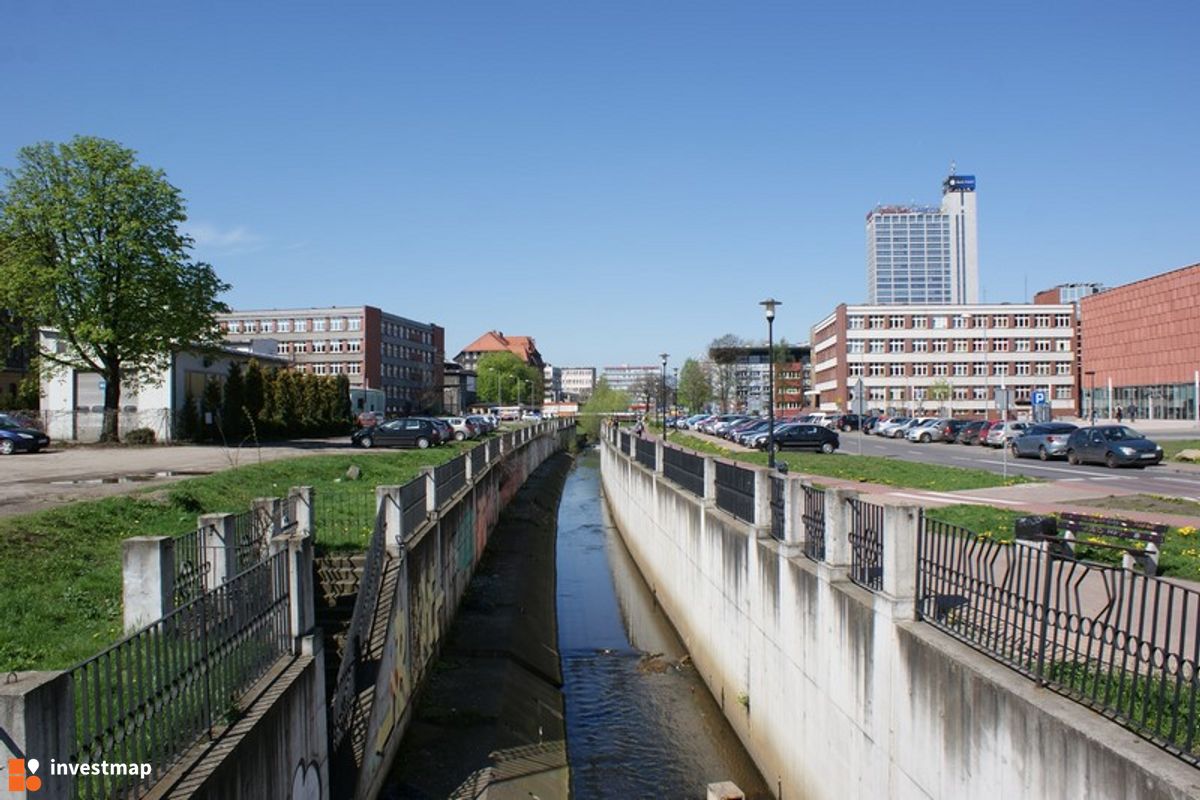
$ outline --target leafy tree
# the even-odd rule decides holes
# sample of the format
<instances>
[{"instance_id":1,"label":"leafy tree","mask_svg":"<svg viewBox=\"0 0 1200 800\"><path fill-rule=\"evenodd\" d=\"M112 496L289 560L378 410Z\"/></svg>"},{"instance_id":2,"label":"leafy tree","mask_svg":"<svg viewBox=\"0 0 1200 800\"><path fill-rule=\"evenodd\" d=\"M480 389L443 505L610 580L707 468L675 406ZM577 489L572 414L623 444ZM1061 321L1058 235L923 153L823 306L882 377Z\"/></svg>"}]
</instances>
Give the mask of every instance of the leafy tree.
<instances>
[{"instance_id":1,"label":"leafy tree","mask_svg":"<svg viewBox=\"0 0 1200 800\"><path fill-rule=\"evenodd\" d=\"M225 384L221 412L222 423L226 437L230 440L240 440L246 428L245 395L245 385L240 365L236 361L230 363L229 374Z\"/></svg>"},{"instance_id":2,"label":"leafy tree","mask_svg":"<svg viewBox=\"0 0 1200 800\"><path fill-rule=\"evenodd\" d=\"M21 149L16 170L2 170L8 184L0 197L0 303L20 316L55 329L68 345L66 352L41 352L45 362L99 373L105 382L103 440L119 439L118 416L122 386L142 380L167 364L175 348L215 342L217 335L214 314L227 309L216 297L230 287L219 279L210 265L190 260L191 239L178 229L187 216L180 191L167 181L163 172L137 163L134 152L110 140L78 136L65 144L42 143Z\"/></svg>"},{"instance_id":3,"label":"leafy tree","mask_svg":"<svg viewBox=\"0 0 1200 800\"><path fill-rule=\"evenodd\" d=\"M516 405L518 398L518 385L520 385L520 399L523 404L539 405L542 397L542 374L538 369L527 364L512 352L489 353L480 358L476 367L477 377L476 384L479 403L496 403L504 405Z\"/></svg>"},{"instance_id":4,"label":"leafy tree","mask_svg":"<svg viewBox=\"0 0 1200 800\"><path fill-rule=\"evenodd\" d=\"M642 405L647 415L651 415L655 413L660 393L660 381L657 376L646 374L636 380L631 387L632 398Z\"/></svg>"},{"instance_id":5,"label":"leafy tree","mask_svg":"<svg viewBox=\"0 0 1200 800\"><path fill-rule=\"evenodd\" d=\"M344 432L348 429L353 417L350 396L350 380L345 374L339 374L335 381L335 398L336 404L334 408L333 420L337 428L334 432Z\"/></svg>"},{"instance_id":6,"label":"leafy tree","mask_svg":"<svg viewBox=\"0 0 1200 800\"><path fill-rule=\"evenodd\" d=\"M678 397L679 403L694 413L698 411L711 401L713 394L713 387L710 378L698 361L689 357L682 367L679 374Z\"/></svg>"},{"instance_id":7,"label":"leafy tree","mask_svg":"<svg viewBox=\"0 0 1200 800\"><path fill-rule=\"evenodd\" d=\"M601 377L596 383L588 400L580 409L581 413L578 422L578 432L594 439L598 436L600 420L603 416L614 413L622 413L628 411L630 404L630 398L625 392L612 389L605 378Z\"/></svg>"},{"instance_id":8,"label":"leafy tree","mask_svg":"<svg viewBox=\"0 0 1200 800\"><path fill-rule=\"evenodd\" d=\"M247 366L244 382L244 400L246 413L249 420L257 421L260 417L264 404L264 375L260 364L257 359L252 359Z\"/></svg>"},{"instance_id":9,"label":"leafy tree","mask_svg":"<svg viewBox=\"0 0 1200 800\"><path fill-rule=\"evenodd\" d=\"M736 385L735 362L746 346L745 341L732 334L726 334L710 342L708 352L709 358L713 365L713 378L715 394L719 400L722 412L729 412L730 400Z\"/></svg>"},{"instance_id":10,"label":"leafy tree","mask_svg":"<svg viewBox=\"0 0 1200 800\"><path fill-rule=\"evenodd\" d=\"M931 384L928 389L928 397L932 400L938 403L940 408L943 407L946 402L950 400L953 394L953 390L951 384L944 379L939 379Z\"/></svg>"}]
</instances>

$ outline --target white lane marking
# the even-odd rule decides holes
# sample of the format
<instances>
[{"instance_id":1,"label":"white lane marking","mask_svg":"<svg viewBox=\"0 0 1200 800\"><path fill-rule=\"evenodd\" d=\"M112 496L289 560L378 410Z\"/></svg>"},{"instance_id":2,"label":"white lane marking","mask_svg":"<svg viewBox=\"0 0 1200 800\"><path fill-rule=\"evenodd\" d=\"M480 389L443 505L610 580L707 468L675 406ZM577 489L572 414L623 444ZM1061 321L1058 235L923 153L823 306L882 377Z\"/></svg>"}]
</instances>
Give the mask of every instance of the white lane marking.
<instances>
[{"instance_id":1,"label":"white lane marking","mask_svg":"<svg viewBox=\"0 0 1200 800\"><path fill-rule=\"evenodd\" d=\"M934 496L947 498L956 501L965 500L969 500L987 504L991 504L996 503L1006 505L1023 505L1023 501L1017 501L957 494L940 492L929 492Z\"/></svg>"},{"instance_id":2,"label":"white lane marking","mask_svg":"<svg viewBox=\"0 0 1200 800\"><path fill-rule=\"evenodd\" d=\"M1163 477L1151 475L1152 476L1146 476L1151 480L1158 480L1177 483L1181 483L1200 486L1200 481L1189 479L1176 478L1161 476Z\"/></svg>"},{"instance_id":3,"label":"white lane marking","mask_svg":"<svg viewBox=\"0 0 1200 800\"><path fill-rule=\"evenodd\" d=\"M948 505L952 504L951 501L944 500L937 498L925 495L912 494L900 492L890 492L889 494L892 496L923 501L943 504ZM976 503L968 503L972 504Z\"/></svg>"}]
</instances>

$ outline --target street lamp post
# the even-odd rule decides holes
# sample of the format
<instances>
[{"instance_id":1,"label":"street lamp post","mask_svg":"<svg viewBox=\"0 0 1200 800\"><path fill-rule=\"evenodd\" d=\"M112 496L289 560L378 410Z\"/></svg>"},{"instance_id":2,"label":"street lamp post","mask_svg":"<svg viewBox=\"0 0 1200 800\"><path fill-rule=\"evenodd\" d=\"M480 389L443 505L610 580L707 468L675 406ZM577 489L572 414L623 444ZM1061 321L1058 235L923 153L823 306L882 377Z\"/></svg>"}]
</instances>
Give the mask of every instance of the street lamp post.
<instances>
[{"instance_id":1,"label":"street lamp post","mask_svg":"<svg viewBox=\"0 0 1200 800\"><path fill-rule=\"evenodd\" d=\"M666 353L661 353L660 358L662 366L661 373L661 379L659 405L661 428L664 441L667 437L666 424L666 367L669 355Z\"/></svg>"},{"instance_id":2,"label":"street lamp post","mask_svg":"<svg viewBox=\"0 0 1200 800\"><path fill-rule=\"evenodd\" d=\"M1085 371L1085 374L1089 379L1090 388L1089 391L1089 399L1090 423L1093 427L1096 423L1095 373L1096 374L1094 370Z\"/></svg>"},{"instance_id":3,"label":"street lamp post","mask_svg":"<svg viewBox=\"0 0 1200 800\"><path fill-rule=\"evenodd\" d=\"M768 374L769 378L768 401L768 422L767 441L768 463L769 468L773 470L775 466L774 419L774 381L773 324L776 307L782 303L774 299L770 298L759 303L764 306L766 319L768 324Z\"/></svg>"}]
</instances>

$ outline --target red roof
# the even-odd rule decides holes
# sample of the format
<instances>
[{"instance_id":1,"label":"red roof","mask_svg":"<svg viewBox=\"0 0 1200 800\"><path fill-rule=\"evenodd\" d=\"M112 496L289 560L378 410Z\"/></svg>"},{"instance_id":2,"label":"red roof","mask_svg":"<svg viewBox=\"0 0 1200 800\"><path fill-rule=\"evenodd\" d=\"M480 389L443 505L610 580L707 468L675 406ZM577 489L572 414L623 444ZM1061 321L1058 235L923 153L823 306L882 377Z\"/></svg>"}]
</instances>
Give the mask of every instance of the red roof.
<instances>
[{"instance_id":1,"label":"red roof","mask_svg":"<svg viewBox=\"0 0 1200 800\"><path fill-rule=\"evenodd\" d=\"M494 331L489 331L464 348L462 352L467 353L476 352L481 353L506 351L511 352L526 363L533 363L540 362L540 357L533 338L525 336L505 336L502 332Z\"/></svg>"}]
</instances>

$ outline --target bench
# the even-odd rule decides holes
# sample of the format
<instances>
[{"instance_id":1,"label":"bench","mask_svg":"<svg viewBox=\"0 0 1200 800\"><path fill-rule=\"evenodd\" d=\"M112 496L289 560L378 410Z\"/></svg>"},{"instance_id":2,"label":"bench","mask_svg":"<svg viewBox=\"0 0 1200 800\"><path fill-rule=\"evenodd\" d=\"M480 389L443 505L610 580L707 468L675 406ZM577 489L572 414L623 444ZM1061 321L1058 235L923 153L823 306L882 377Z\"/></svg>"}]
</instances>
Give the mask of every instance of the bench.
<instances>
[{"instance_id":1,"label":"bench","mask_svg":"<svg viewBox=\"0 0 1200 800\"><path fill-rule=\"evenodd\" d=\"M1063 512L1058 515L1058 528L1067 542L1075 542L1079 537L1102 536L1121 539L1145 544L1145 550L1125 550L1122 561L1123 568L1132 570L1136 563L1140 563L1146 576L1156 575L1160 547L1170 526L1163 524Z\"/></svg>"}]
</instances>

